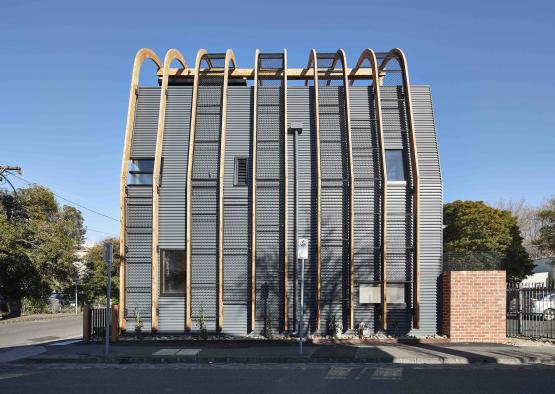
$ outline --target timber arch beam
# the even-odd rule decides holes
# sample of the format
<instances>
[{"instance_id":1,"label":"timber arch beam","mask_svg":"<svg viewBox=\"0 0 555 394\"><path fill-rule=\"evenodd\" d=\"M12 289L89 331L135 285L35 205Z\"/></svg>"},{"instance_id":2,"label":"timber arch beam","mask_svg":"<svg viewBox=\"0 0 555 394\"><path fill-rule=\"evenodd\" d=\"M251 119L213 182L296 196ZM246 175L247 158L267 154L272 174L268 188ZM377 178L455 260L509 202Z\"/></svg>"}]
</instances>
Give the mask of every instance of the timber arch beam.
<instances>
[{"instance_id":1,"label":"timber arch beam","mask_svg":"<svg viewBox=\"0 0 555 394\"><path fill-rule=\"evenodd\" d=\"M137 90L142 66L145 61L151 59L160 71L161 63L157 55L151 49L145 48L141 48L137 53L134 60L131 82L124 143L120 181L120 253L122 261L120 265L120 294L119 323L122 330L126 330L125 311L125 288L126 258L125 254L126 238L126 196L127 176L134 128L137 99Z\"/></svg>"},{"instance_id":2,"label":"timber arch beam","mask_svg":"<svg viewBox=\"0 0 555 394\"><path fill-rule=\"evenodd\" d=\"M372 83L374 98L375 115L379 144L381 188L381 196L382 200L381 209L381 232L380 243L381 271L380 275L381 279L381 312L382 316L381 323L383 331L387 329L387 228L387 170L385 156L385 151L383 125L381 105L381 96L379 78L373 78ZM373 76L378 75L378 67L376 55L373 50L368 48L362 52L353 70L358 71L366 59L370 64ZM351 79L351 85L355 82Z\"/></svg>"},{"instance_id":3,"label":"timber arch beam","mask_svg":"<svg viewBox=\"0 0 555 394\"><path fill-rule=\"evenodd\" d=\"M182 70L186 70L188 66L181 53L176 49L169 49L166 54L164 61L161 87L160 104L159 111L153 174L153 185L152 232L152 290L151 294L152 300L152 309L151 313L152 317L151 326L152 331L157 331L158 327L158 311L159 289L159 251L158 246L159 230L158 226L159 220L159 188L164 134L169 72L171 65L174 60L178 60L182 66Z\"/></svg>"},{"instance_id":4,"label":"timber arch beam","mask_svg":"<svg viewBox=\"0 0 555 394\"><path fill-rule=\"evenodd\" d=\"M218 308L217 327L220 332L223 328L224 321L223 302L223 280L224 246L224 186L225 164L226 133L227 125L227 98L230 64L233 63L233 68L237 67L234 53L231 49L227 49L225 55L221 115L220 144L219 171L218 189L218 214L217 218L218 234L218 270L217 274L218 288Z\"/></svg>"},{"instance_id":5,"label":"timber arch beam","mask_svg":"<svg viewBox=\"0 0 555 394\"><path fill-rule=\"evenodd\" d=\"M200 49L197 53L195 63L191 113L189 140L186 191L186 261L185 318L185 327L186 331L192 331L191 306L191 239L192 203L192 178L194 147L196 125L198 93L199 71L201 62L207 53L206 49Z\"/></svg>"},{"instance_id":6,"label":"timber arch beam","mask_svg":"<svg viewBox=\"0 0 555 394\"><path fill-rule=\"evenodd\" d=\"M420 326L420 228L420 186L419 167L413 116L412 98L406 58L402 50L398 48L394 48L387 53L379 68L380 73L387 73L386 67L389 61L394 58L398 61L401 71L406 111L407 130L410 150L410 160L412 169L413 187L413 191L412 195L413 201L413 226L414 230L413 253L414 258L413 265L413 327L417 330Z\"/></svg>"},{"instance_id":7,"label":"timber arch beam","mask_svg":"<svg viewBox=\"0 0 555 394\"><path fill-rule=\"evenodd\" d=\"M320 127L319 104L319 95L318 62L316 49L312 49L309 55L308 63L306 69L312 68L314 88L314 102L316 141L316 185L316 199L317 211L316 215L317 219L316 234L316 331L319 331L321 327L321 244L321 166L320 159L321 155L320 148ZM307 79L304 86L308 86L309 80Z\"/></svg>"},{"instance_id":8,"label":"timber arch beam","mask_svg":"<svg viewBox=\"0 0 555 394\"><path fill-rule=\"evenodd\" d=\"M339 60L342 62L345 108L345 122L347 138L349 178L349 263L349 328L351 331L354 327L354 276L354 246L355 242L354 235L354 205L355 201L354 196L355 191L352 146L351 120L350 111L349 84L348 79L346 54L343 49L338 49L336 59L332 67L334 68Z\"/></svg>"}]
</instances>

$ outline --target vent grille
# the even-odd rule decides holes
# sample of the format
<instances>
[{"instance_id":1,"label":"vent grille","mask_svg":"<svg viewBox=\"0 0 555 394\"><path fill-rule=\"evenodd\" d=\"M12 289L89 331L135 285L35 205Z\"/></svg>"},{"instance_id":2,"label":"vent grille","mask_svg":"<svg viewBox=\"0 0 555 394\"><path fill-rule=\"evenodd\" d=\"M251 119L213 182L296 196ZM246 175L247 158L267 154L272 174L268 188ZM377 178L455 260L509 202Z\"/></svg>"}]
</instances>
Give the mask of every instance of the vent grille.
<instances>
[{"instance_id":1,"label":"vent grille","mask_svg":"<svg viewBox=\"0 0 555 394\"><path fill-rule=\"evenodd\" d=\"M236 158L235 163L235 185L238 186L246 186L248 183L248 175L247 162L247 158Z\"/></svg>"}]
</instances>

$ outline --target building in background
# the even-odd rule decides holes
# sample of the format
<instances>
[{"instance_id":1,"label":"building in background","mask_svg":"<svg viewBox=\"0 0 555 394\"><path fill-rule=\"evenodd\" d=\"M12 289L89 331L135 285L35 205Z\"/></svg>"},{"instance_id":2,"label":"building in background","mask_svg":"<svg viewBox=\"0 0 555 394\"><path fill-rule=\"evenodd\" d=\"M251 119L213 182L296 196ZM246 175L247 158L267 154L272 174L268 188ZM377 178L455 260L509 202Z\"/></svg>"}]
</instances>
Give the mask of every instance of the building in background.
<instances>
[{"instance_id":1,"label":"building in background","mask_svg":"<svg viewBox=\"0 0 555 394\"><path fill-rule=\"evenodd\" d=\"M147 330L162 332L197 332L201 315L209 330L238 335L259 334L271 325L274 333L296 333L300 314L299 293L300 265L295 257L296 238L309 239L309 257L305 263L304 320L307 332L326 334L330 328L355 329L362 322L372 330L395 334L429 335L437 332L437 280L441 270L442 242L442 186L430 87L410 85L404 53L397 49L379 54L367 49L350 68L343 50L331 53L310 52L306 68L289 68L286 53L256 53L254 63L241 69L231 50L219 54L200 50L194 62L188 63L176 49L169 50L163 63L147 48L137 53L133 71L121 176L121 239L124 262L121 266L120 325L132 330L135 316L139 313ZM157 63L159 87L138 86L140 67L146 59Z\"/></svg>"}]
</instances>

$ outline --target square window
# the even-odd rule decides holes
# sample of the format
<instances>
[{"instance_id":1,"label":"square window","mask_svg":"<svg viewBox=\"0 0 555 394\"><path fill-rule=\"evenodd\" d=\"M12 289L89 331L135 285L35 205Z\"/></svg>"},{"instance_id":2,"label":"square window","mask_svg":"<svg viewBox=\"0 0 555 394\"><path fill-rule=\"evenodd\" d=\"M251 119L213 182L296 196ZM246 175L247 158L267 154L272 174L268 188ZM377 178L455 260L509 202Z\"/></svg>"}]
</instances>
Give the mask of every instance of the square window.
<instances>
[{"instance_id":1,"label":"square window","mask_svg":"<svg viewBox=\"0 0 555 394\"><path fill-rule=\"evenodd\" d=\"M387 181L406 181L405 166L403 152L403 150L398 150L389 149L385 150L387 173Z\"/></svg>"},{"instance_id":2,"label":"square window","mask_svg":"<svg viewBox=\"0 0 555 394\"><path fill-rule=\"evenodd\" d=\"M162 296L184 296L185 292L186 272L186 258L184 250L161 250L161 268L160 283L161 281L160 291Z\"/></svg>"},{"instance_id":3,"label":"square window","mask_svg":"<svg viewBox=\"0 0 555 394\"><path fill-rule=\"evenodd\" d=\"M131 159L129 164L128 185L152 185L153 179L154 159Z\"/></svg>"},{"instance_id":4,"label":"square window","mask_svg":"<svg viewBox=\"0 0 555 394\"><path fill-rule=\"evenodd\" d=\"M235 160L235 173L234 186L248 186L248 162L247 158L241 157L237 157Z\"/></svg>"}]
</instances>

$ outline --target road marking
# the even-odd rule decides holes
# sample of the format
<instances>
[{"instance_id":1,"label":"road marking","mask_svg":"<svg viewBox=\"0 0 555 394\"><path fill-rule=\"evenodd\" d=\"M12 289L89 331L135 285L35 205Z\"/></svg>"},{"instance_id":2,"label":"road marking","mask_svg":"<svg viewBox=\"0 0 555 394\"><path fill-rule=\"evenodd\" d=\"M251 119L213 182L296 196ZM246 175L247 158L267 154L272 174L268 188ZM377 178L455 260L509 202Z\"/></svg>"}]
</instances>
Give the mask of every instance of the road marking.
<instances>
[{"instance_id":1,"label":"road marking","mask_svg":"<svg viewBox=\"0 0 555 394\"><path fill-rule=\"evenodd\" d=\"M327 375L326 375L325 379L346 379L346 378L349 374L352 368L336 367L331 367L328 371Z\"/></svg>"},{"instance_id":2,"label":"road marking","mask_svg":"<svg viewBox=\"0 0 555 394\"><path fill-rule=\"evenodd\" d=\"M372 380L402 380L402 368L376 368L374 372L371 377Z\"/></svg>"},{"instance_id":3,"label":"road marking","mask_svg":"<svg viewBox=\"0 0 555 394\"><path fill-rule=\"evenodd\" d=\"M0 374L0 380L10 379L15 378L32 375L37 374L37 372L22 372L20 373L8 373Z\"/></svg>"},{"instance_id":4,"label":"road marking","mask_svg":"<svg viewBox=\"0 0 555 394\"><path fill-rule=\"evenodd\" d=\"M365 367L363 368L362 368L360 372L356 375L355 380L359 380L364 374L368 369L369 368Z\"/></svg>"},{"instance_id":5,"label":"road marking","mask_svg":"<svg viewBox=\"0 0 555 394\"><path fill-rule=\"evenodd\" d=\"M153 353L152 355L159 356L171 355L175 355L180 349L159 349L159 350Z\"/></svg>"},{"instance_id":6,"label":"road marking","mask_svg":"<svg viewBox=\"0 0 555 394\"><path fill-rule=\"evenodd\" d=\"M182 349L177 352L178 357L179 356L195 356L202 350L200 349Z\"/></svg>"}]
</instances>

